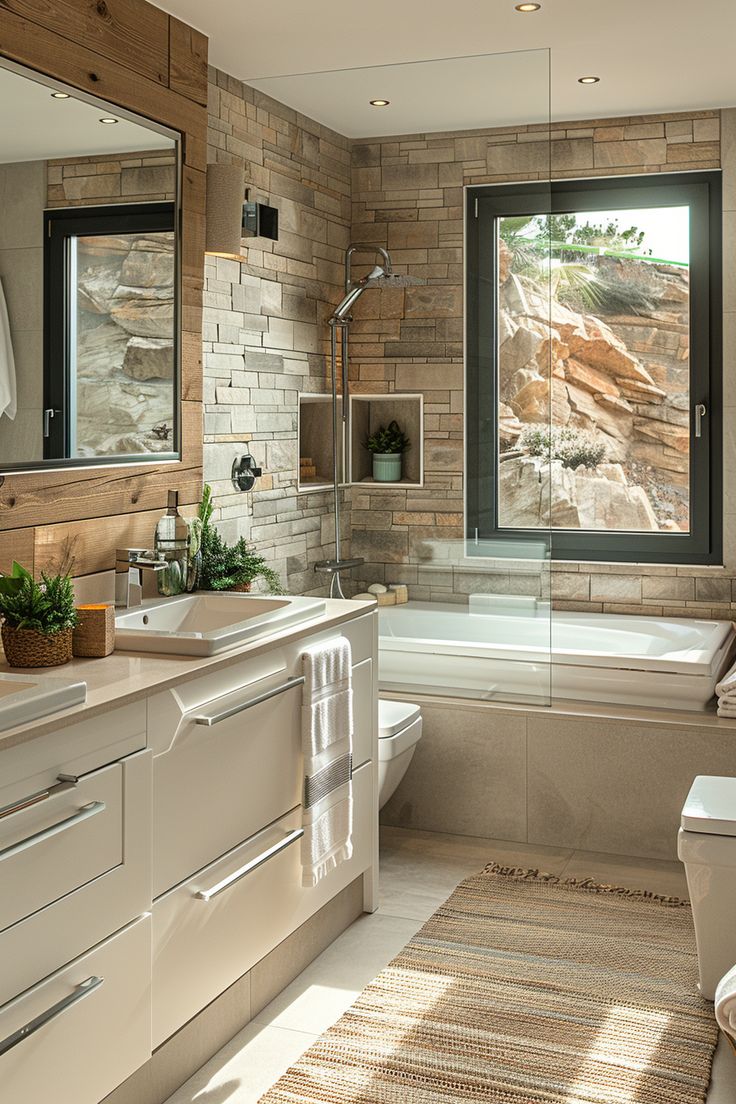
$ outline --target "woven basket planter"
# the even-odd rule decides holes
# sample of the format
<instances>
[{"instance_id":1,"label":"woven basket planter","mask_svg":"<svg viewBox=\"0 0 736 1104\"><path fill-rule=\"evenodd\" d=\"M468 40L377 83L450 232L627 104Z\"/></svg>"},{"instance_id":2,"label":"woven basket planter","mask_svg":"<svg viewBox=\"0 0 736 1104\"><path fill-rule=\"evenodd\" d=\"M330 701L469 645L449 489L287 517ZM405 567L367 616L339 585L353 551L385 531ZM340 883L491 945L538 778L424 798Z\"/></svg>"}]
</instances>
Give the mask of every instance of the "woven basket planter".
<instances>
[{"instance_id":1,"label":"woven basket planter","mask_svg":"<svg viewBox=\"0 0 736 1104\"><path fill-rule=\"evenodd\" d=\"M252 582L243 582L245 583L238 584L231 588L233 592L247 593L251 592Z\"/></svg>"},{"instance_id":2,"label":"woven basket planter","mask_svg":"<svg viewBox=\"0 0 736 1104\"><path fill-rule=\"evenodd\" d=\"M12 667L50 667L65 664L72 659L72 629L67 629L51 635L47 635L32 629L15 628L3 623L0 633L7 663Z\"/></svg>"}]
</instances>

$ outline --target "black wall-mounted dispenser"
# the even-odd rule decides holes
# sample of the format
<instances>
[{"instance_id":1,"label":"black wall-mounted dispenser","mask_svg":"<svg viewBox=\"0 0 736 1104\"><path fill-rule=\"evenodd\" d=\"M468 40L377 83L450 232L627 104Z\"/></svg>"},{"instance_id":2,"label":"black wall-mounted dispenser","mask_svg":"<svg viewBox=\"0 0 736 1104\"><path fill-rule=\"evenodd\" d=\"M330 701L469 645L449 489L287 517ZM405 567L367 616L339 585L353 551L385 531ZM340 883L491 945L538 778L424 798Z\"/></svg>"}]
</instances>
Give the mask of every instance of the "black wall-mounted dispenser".
<instances>
[{"instance_id":1,"label":"black wall-mounted dispenser","mask_svg":"<svg viewBox=\"0 0 736 1104\"><path fill-rule=\"evenodd\" d=\"M262 203L250 201L248 192L246 190L246 200L243 206L243 215L242 228L243 236L255 236L267 238L273 240L278 240L278 209Z\"/></svg>"}]
</instances>

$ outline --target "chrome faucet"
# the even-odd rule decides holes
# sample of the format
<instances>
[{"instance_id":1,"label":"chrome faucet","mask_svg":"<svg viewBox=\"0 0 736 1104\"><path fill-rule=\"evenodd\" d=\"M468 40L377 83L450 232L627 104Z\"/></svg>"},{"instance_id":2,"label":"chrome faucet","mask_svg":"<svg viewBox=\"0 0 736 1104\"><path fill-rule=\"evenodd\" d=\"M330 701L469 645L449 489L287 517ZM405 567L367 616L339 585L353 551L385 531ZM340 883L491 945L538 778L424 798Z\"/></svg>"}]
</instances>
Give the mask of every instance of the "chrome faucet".
<instances>
[{"instance_id":1,"label":"chrome faucet","mask_svg":"<svg viewBox=\"0 0 736 1104\"><path fill-rule=\"evenodd\" d=\"M131 608L141 604L145 587L144 578L156 579L157 573L166 570L168 564L162 559L157 559L154 552L139 548L124 548L116 550L115 573L115 606L121 608Z\"/></svg>"}]
</instances>

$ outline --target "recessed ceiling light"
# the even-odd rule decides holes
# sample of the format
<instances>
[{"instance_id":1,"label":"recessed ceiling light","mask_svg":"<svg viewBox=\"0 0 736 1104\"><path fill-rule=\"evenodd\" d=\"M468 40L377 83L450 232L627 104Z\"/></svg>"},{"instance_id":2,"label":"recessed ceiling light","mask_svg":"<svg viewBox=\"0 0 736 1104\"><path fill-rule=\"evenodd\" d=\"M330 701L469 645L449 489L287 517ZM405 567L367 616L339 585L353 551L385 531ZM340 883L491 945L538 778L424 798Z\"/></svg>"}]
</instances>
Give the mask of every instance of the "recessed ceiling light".
<instances>
[{"instance_id":1,"label":"recessed ceiling light","mask_svg":"<svg viewBox=\"0 0 736 1104\"><path fill-rule=\"evenodd\" d=\"M111 117L102 117L98 120L103 124L118 124L118 119Z\"/></svg>"},{"instance_id":2,"label":"recessed ceiling light","mask_svg":"<svg viewBox=\"0 0 736 1104\"><path fill-rule=\"evenodd\" d=\"M66 99L70 98L70 94L60 91L56 91L51 93L52 98L61 99Z\"/></svg>"},{"instance_id":3,"label":"recessed ceiling light","mask_svg":"<svg viewBox=\"0 0 736 1104\"><path fill-rule=\"evenodd\" d=\"M383 99L374 99L369 101L370 105L378 107L384 107L389 105L390 101Z\"/></svg>"},{"instance_id":4,"label":"recessed ceiling light","mask_svg":"<svg viewBox=\"0 0 736 1104\"><path fill-rule=\"evenodd\" d=\"M515 5L515 10L522 13L530 13L538 11L541 7L541 3L523 3Z\"/></svg>"},{"instance_id":5,"label":"recessed ceiling light","mask_svg":"<svg viewBox=\"0 0 736 1104\"><path fill-rule=\"evenodd\" d=\"M601 78L597 76L585 76L577 79L580 84L594 84L599 82Z\"/></svg>"}]
</instances>

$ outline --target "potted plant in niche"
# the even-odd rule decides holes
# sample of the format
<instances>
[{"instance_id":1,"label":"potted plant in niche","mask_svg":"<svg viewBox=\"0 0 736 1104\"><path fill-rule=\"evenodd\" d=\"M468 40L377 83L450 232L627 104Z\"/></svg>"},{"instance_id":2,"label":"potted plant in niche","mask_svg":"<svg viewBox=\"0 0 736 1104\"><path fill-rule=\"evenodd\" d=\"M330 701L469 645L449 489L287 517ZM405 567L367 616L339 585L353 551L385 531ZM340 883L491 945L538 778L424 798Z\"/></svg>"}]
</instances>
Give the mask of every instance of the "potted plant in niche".
<instances>
[{"instance_id":1,"label":"potted plant in niche","mask_svg":"<svg viewBox=\"0 0 736 1104\"><path fill-rule=\"evenodd\" d=\"M381 426L366 438L365 447L372 453L373 461L373 480L383 482L400 482L402 477L402 455L410 446L410 440L394 419L387 427Z\"/></svg>"},{"instance_id":2,"label":"potted plant in niche","mask_svg":"<svg viewBox=\"0 0 736 1104\"><path fill-rule=\"evenodd\" d=\"M40 582L36 581L29 571L14 561L11 575L0 576L0 613L2 620L1 636L6 658L11 667L45 667L63 665L72 658L72 631L77 622L71 578L67 574L49 575L42 571Z\"/></svg>"},{"instance_id":3,"label":"potted plant in niche","mask_svg":"<svg viewBox=\"0 0 736 1104\"><path fill-rule=\"evenodd\" d=\"M242 537L233 545L228 545L211 522L213 509L211 487L205 484L198 514L201 524L201 541L200 548L201 560L199 584L200 589L217 591L224 590L249 592L254 581L259 578L263 579L270 594L283 594L284 590L278 574L269 566L264 558L257 554Z\"/></svg>"}]
</instances>

